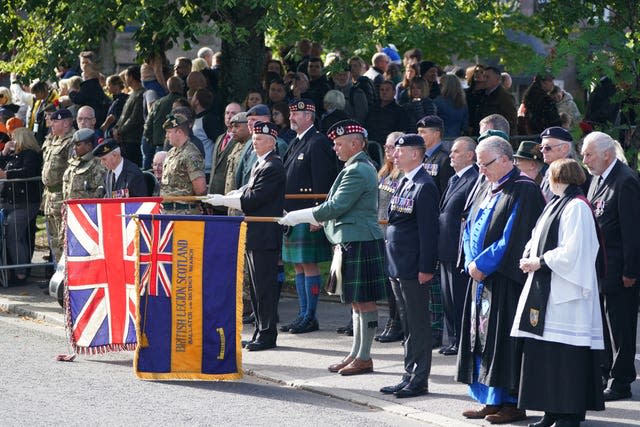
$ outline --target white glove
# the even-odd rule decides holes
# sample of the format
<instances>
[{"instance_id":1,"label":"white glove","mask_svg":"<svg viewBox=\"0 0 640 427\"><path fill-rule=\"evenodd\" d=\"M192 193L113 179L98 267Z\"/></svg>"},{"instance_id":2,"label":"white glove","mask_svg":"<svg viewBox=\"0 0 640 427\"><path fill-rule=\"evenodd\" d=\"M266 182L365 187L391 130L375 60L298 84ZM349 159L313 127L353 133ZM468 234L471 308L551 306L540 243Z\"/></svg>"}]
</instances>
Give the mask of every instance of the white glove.
<instances>
[{"instance_id":1,"label":"white glove","mask_svg":"<svg viewBox=\"0 0 640 427\"><path fill-rule=\"evenodd\" d=\"M205 199L203 201L210 204L214 206L226 206L234 209L241 210L241 204L240 200L242 193L230 193L228 193L232 195L225 195L225 196L217 194L210 195Z\"/></svg>"},{"instance_id":2,"label":"white glove","mask_svg":"<svg viewBox=\"0 0 640 427\"><path fill-rule=\"evenodd\" d=\"M206 199L202 200L204 202L214 206L220 206L224 205L224 196L219 194L209 194Z\"/></svg>"},{"instance_id":3,"label":"white glove","mask_svg":"<svg viewBox=\"0 0 640 427\"><path fill-rule=\"evenodd\" d=\"M303 223L309 223L313 225L320 225L318 221L314 217L312 212L313 208L308 208L289 212L277 222L281 225L292 226Z\"/></svg>"}]
</instances>

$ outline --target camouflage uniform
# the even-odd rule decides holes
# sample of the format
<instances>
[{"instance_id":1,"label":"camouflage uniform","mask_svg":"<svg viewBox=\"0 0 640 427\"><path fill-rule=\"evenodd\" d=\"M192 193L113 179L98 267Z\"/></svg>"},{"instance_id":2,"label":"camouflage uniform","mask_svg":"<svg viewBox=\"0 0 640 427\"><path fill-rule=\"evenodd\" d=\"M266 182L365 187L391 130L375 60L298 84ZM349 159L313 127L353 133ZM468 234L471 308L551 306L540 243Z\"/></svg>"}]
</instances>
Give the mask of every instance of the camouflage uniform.
<instances>
[{"instance_id":1,"label":"camouflage uniform","mask_svg":"<svg viewBox=\"0 0 640 427\"><path fill-rule=\"evenodd\" d=\"M63 179L63 194L64 200L73 199L82 199L102 197L102 194L98 194L98 187L103 186L107 169L103 166L98 158L94 158L92 153L90 152L81 157L74 157L69 160L69 165L64 174Z\"/></svg>"},{"instance_id":2,"label":"camouflage uniform","mask_svg":"<svg viewBox=\"0 0 640 427\"><path fill-rule=\"evenodd\" d=\"M55 260L58 261L63 252L62 225L62 211L63 195L62 191L63 183L63 176L71 156L73 147L72 138L74 130L72 129L64 135L57 137L53 137L45 142L43 146L43 158L42 181L44 185L43 202L43 210L46 216L48 232L50 237L50 247Z\"/></svg>"},{"instance_id":3,"label":"camouflage uniform","mask_svg":"<svg viewBox=\"0 0 640 427\"><path fill-rule=\"evenodd\" d=\"M200 152L193 143L189 142L180 147L174 147L169 150L163 168L162 179L160 193L160 197L173 196L191 196L195 195L193 188L192 181L200 177L204 178L204 160ZM163 203L164 210L171 214L200 214L199 203L186 204L178 203Z\"/></svg>"},{"instance_id":4,"label":"camouflage uniform","mask_svg":"<svg viewBox=\"0 0 640 427\"><path fill-rule=\"evenodd\" d=\"M237 190L236 179L237 171L247 142L243 143L237 142L228 157L228 166L225 181L225 194L233 190ZM244 214L239 210L228 208L228 216L241 216Z\"/></svg>"}]
</instances>

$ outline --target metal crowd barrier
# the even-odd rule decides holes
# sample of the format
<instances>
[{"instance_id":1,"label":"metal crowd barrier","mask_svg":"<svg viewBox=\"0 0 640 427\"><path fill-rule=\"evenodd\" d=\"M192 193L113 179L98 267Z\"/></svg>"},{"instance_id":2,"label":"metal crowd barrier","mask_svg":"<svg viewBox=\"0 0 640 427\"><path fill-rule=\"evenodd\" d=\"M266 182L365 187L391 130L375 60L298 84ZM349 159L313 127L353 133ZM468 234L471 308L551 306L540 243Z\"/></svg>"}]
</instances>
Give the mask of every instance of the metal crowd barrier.
<instances>
[{"instance_id":1,"label":"metal crowd barrier","mask_svg":"<svg viewBox=\"0 0 640 427\"><path fill-rule=\"evenodd\" d=\"M26 232L21 236L28 241L28 250L31 255L28 263L10 263L8 252L9 249L17 249L18 241L17 230L16 226L12 229L8 221L8 212L14 209L17 191L21 186L25 186L30 182L37 182L40 194L42 194L42 190L41 177L31 177L33 178L13 179L0 179L0 193L2 196L0 203L0 281L3 287L9 287L9 271L19 269L27 269L52 267L56 264L44 258L49 255L49 241L48 232L44 231L47 237L47 243L46 248L37 249L36 244L37 225L38 219L42 215L39 211L35 219L28 224ZM27 198L25 203L29 204L29 191L25 191ZM5 197L10 194L12 195L12 200L6 200ZM6 191L6 186L12 186L11 192Z\"/></svg>"}]
</instances>

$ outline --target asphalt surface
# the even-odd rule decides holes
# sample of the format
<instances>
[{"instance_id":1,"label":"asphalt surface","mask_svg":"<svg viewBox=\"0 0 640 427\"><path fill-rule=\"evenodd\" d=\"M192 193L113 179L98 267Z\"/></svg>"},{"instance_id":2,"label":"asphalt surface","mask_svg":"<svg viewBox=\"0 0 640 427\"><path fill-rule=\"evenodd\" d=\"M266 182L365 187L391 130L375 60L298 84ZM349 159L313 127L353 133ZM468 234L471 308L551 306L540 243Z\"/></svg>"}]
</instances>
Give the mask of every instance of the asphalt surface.
<instances>
[{"instance_id":1,"label":"asphalt surface","mask_svg":"<svg viewBox=\"0 0 640 427\"><path fill-rule=\"evenodd\" d=\"M373 374L345 377L327 372L327 366L340 360L347 354L351 346L351 337L335 334L335 328L346 323L350 315L348 308L341 304L324 300L318 306L320 330L309 334L296 335L281 333L278 338L278 349L259 352L243 352L243 369L248 378L242 381L260 381L314 393L394 416L399 424L421 422L431 425L450 426L487 425L485 420L467 420L460 415L463 410L479 407L467 394L467 387L453 380L456 360L454 356L443 356L434 351L428 395L410 399L399 399L379 393L380 387L399 383L403 366L402 348L399 342L387 344L374 343L372 354L374 369ZM62 329L64 322L62 310L55 299L45 295L40 287L46 284L41 282L20 286L5 288L0 287L0 310L26 318L45 327ZM633 399L607 403L607 410L600 412L589 412L584 426L621 426L640 425L640 382L636 381L632 386ZM280 320L286 322L293 318L297 310L296 298L283 297L280 302ZM58 348L43 350L50 352L44 356L54 359L57 354L70 352L65 335L60 332ZM132 366L133 352L125 352L117 355L92 356L91 360L118 357L121 364ZM542 413L528 411L529 419L514 425L526 425L539 419ZM216 383L215 389L227 389L231 394L236 386L232 383ZM384 325L387 315L385 307L380 307L379 324ZM245 327L242 338L249 339L253 331L251 326ZM636 369L640 373L640 355L636 355ZM282 419L284 424L291 424L291 419Z\"/></svg>"}]
</instances>

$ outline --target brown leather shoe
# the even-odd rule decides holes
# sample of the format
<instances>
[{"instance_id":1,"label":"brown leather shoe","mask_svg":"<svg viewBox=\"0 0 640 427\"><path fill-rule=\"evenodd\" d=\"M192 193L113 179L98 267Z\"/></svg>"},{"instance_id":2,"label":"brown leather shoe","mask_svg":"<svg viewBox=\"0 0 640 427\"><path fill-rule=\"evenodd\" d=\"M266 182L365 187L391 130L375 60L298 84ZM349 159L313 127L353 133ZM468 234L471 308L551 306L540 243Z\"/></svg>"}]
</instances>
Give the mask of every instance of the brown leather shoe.
<instances>
[{"instance_id":1,"label":"brown leather shoe","mask_svg":"<svg viewBox=\"0 0 640 427\"><path fill-rule=\"evenodd\" d=\"M482 409L478 410L467 410L462 413L463 416L470 419L484 419L486 416L495 414L500 411L500 406L492 405L485 405Z\"/></svg>"},{"instance_id":2,"label":"brown leather shoe","mask_svg":"<svg viewBox=\"0 0 640 427\"><path fill-rule=\"evenodd\" d=\"M353 361L338 371L341 375L346 376L363 374L373 372L373 365L372 358L366 361L356 358Z\"/></svg>"},{"instance_id":3,"label":"brown leather shoe","mask_svg":"<svg viewBox=\"0 0 640 427\"><path fill-rule=\"evenodd\" d=\"M328 368L329 372L337 373L339 371L343 368L351 363L354 359L354 358L350 356L346 356L341 362L334 364L330 365Z\"/></svg>"},{"instance_id":4,"label":"brown leather shoe","mask_svg":"<svg viewBox=\"0 0 640 427\"><path fill-rule=\"evenodd\" d=\"M503 405L497 413L491 415L487 415L484 419L492 424L504 424L511 423L519 421L526 419L526 411L523 409L519 409L514 406Z\"/></svg>"}]
</instances>

